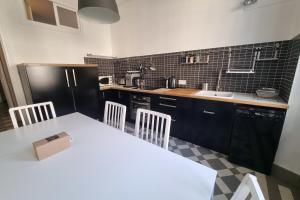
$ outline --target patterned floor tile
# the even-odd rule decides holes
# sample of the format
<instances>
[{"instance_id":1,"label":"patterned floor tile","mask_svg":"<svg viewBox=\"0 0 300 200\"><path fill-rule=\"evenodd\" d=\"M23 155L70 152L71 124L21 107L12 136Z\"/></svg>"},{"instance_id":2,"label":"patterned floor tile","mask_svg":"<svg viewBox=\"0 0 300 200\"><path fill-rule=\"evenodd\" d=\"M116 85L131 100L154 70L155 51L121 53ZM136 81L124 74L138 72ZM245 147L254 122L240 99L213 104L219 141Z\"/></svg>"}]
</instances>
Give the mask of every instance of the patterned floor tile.
<instances>
[{"instance_id":1,"label":"patterned floor tile","mask_svg":"<svg viewBox=\"0 0 300 200\"><path fill-rule=\"evenodd\" d=\"M229 199L225 196L227 195L221 194L219 195L214 196L214 200L226 200Z\"/></svg>"},{"instance_id":2,"label":"patterned floor tile","mask_svg":"<svg viewBox=\"0 0 300 200\"><path fill-rule=\"evenodd\" d=\"M206 161L211 165L213 169L217 170L221 170L226 169L226 166L218 159L211 159Z\"/></svg>"},{"instance_id":3,"label":"patterned floor tile","mask_svg":"<svg viewBox=\"0 0 300 200\"><path fill-rule=\"evenodd\" d=\"M222 170L218 170L218 176L221 177L230 176L234 175L230 169L224 169Z\"/></svg>"},{"instance_id":4,"label":"patterned floor tile","mask_svg":"<svg viewBox=\"0 0 300 200\"><path fill-rule=\"evenodd\" d=\"M218 173L214 193L214 200L225 200L230 199L244 177L248 173L255 175L257 172L247 168L236 165L227 160L227 156L223 154L213 151L203 147L199 146L171 137L169 150L173 152L211 168L217 170ZM288 197L292 196L292 192L288 189L290 188L282 187L279 189L277 184L276 191L271 189L271 192L278 194L278 199L282 200L281 196ZM261 187L264 188L269 188L265 181ZM263 194L268 195L269 191ZM267 196L266 199L272 199ZM262 174L259 175L266 177L266 176Z\"/></svg>"}]
</instances>

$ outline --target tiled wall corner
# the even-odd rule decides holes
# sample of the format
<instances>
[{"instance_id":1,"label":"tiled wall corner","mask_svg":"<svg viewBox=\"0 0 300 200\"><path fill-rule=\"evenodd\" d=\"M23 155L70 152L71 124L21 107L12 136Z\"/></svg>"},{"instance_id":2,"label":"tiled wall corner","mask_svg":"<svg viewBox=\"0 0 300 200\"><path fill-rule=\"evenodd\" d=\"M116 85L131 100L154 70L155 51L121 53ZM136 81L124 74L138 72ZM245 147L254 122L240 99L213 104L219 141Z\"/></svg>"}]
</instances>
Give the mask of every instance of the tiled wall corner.
<instances>
[{"instance_id":1,"label":"tiled wall corner","mask_svg":"<svg viewBox=\"0 0 300 200\"><path fill-rule=\"evenodd\" d=\"M284 69L284 73L281 82L280 89L281 93L281 97L286 101L290 100L289 99L290 94L296 71L297 66L300 53L300 34L292 40L290 42L290 47L289 51L288 58L286 61Z\"/></svg>"}]
</instances>

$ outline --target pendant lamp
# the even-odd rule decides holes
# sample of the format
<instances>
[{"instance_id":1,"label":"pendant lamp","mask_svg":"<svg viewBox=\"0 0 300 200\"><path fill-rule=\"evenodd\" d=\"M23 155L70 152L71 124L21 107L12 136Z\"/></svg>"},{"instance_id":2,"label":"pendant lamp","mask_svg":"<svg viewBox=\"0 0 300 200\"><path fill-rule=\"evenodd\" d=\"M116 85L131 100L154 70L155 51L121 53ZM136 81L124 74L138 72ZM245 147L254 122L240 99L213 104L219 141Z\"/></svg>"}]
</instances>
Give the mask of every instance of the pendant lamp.
<instances>
[{"instance_id":1,"label":"pendant lamp","mask_svg":"<svg viewBox=\"0 0 300 200\"><path fill-rule=\"evenodd\" d=\"M104 24L111 24L116 22L120 20L120 17L117 5L115 0L78 0L78 11L79 15L80 15L98 22Z\"/></svg>"}]
</instances>

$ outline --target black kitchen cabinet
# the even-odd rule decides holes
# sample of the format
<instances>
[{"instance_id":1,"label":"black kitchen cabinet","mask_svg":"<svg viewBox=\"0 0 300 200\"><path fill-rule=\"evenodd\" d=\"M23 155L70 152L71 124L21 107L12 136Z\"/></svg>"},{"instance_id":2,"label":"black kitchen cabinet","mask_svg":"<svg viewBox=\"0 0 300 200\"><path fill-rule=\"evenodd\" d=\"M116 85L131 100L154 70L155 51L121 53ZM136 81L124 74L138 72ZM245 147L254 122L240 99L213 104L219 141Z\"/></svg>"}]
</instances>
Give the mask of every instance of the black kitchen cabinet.
<instances>
[{"instance_id":1,"label":"black kitchen cabinet","mask_svg":"<svg viewBox=\"0 0 300 200\"><path fill-rule=\"evenodd\" d=\"M122 104L126 106L127 107L126 118L127 119L129 119L130 98L130 93L125 91L115 90L105 90L100 92L100 110L101 114L100 119L103 120L104 113L105 109L105 103L106 101L110 101Z\"/></svg>"},{"instance_id":2,"label":"black kitchen cabinet","mask_svg":"<svg viewBox=\"0 0 300 200\"><path fill-rule=\"evenodd\" d=\"M130 115L132 108L139 107L139 103L146 104L148 109L170 115L172 119L170 134L172 136L192 143L201 146L206 147L215 151L229 155L231 161L243 166L268 174L271 168L278 145L285 116L285 111L276 109L258 108L254 108L254 106L244 106L226 102L205 100L164 95L150 94L112 90L102 91L103 103L103 113L104 111L104 102L108 100L120 103L127 106L127 115L126 120L133 122L135 118ZM133 104L137 99L141 99L138 103ZM147 97L147 101L142 99ZM148 105L149 101L151 105Z\"/></svg>"},{"instance_id":3,"label":"black kitchen cabinet","mask_svg":"<svg viewBox=\"0 0 300 200\"><path fill-rule=\"evenodd\" d=\"M119 103L126 106L127 109L126 114L126 119L129 119L130 117L130 93L129 93L125 91L117 91L117 95L116 95L117 97L116 98L118 103Z\"/></svg>"},{"instance_id":4,"label":"black kitchen cabinet","mask_svg":"<svg viewBox=\"0 0 300 200\"><path fill-rule=\"evenodd\" d=\"M270 174L272 166L280 139L286 111L285 110L264 108L251 106L244 106L240 105L236 110L235 115L235 120L232 133L229 155L229 160L234 163L241 165L266 174Z\"/></svg>"},{"instance_id":5,"label":"black kitchen cabinet","mask_svg":"<svg viewBox=\"0 0 300 200\"><path fill-rule=\"evenodd\" d=\"M177 118L177 127L178 131L176 133L178 138L186 140L195 144L203 146L222 153L228 153L229 145L230 143L231 131L234 118L234 112L235 106L234 104L214 101L196 100L181 98L178 103Z\"/></svg>"},{"instance_id":6,"label":"black kitchen cabinet","mask_svg":"<svg viewBox=\"0 0 300 200\"><path fill-rule=\"evenodd\" d=\"M195 127L194 118L193 120L194 114L192 113L196 111L194 107L196 103L196 101L192 99L184 98L178 98L178 103L176 111L176 123L177 131L174 132L173 136L180 139L196 144L197 135L198 135L194 130L193 132L194 125Z\"/></svg>"},{"instance_id":7,"label":"black kitchen cabinet","mask_svg":"<svg viewBox=\"0 0 300 200\"><path fill-rule=\"evenodd\" d=\"M199 101L196 106L197 113L195 112L196 116L194 118L193 124L197 125L195 131L199 134L197 138L197 143L219 152L227 154L228 152L230 141L232 126L234 119L234 111L235 107L234 104L228 103L209 101Z\"/></svg>"},{"instance_id":8,"label":"black kitchen cabinet","mask_svg":"<svg viewBox=\"0 0 300 200\"><path fill-rule=\"evenodd\" d=\"M99 92L98 79L97 75L98 71L97 68L78 67L71 70L67 70L72 73L73 78L71 82L72 82L74 95L74 101L75 109L76 111L91 117L95 119L99 119L100 112L99 97Z\"/></svg>"},{"instance_id":9,"label":"black kitchen cabinet","mask_svg":"<svg viewBox=\"0 0 300 200\"><path fill-rule=\"evenodd\" d=\"M57 116L61 116L67 114L75 112L73 100L73 94L69 87L67 83L66 77L65 68L61 67L39 66L32 66L30 67L26 67L26 77L20 77L27 80L22 80L23 84L23 88L28 91L25 91L26 99L28 104L45 102L52 101L54 105ZM24 88L29 82L29 88ZM69 79L72 77L70 75Z\"/></svg>"},{"instance_id":10,"label":"black kitchen cabinet","mask_svg":"<svg viewBox=\"0 0 300 200\"><path fill-rule=\"evenodd\" d=\"M105 90L100 92L100 100L99 98L100 106L100 121L103 121L104 114L105 108L105 103L106 101L110 101L115 102L117 98L117 94L115 90Z\"/></svg>"},{"instance_id":11,"label":"black kitchen cabinet","mask_svg":"<svg viewBox=\"0 0 300 200\"><path fill-rule=\"evenodd\" d=\"M151 110L170 115L172 120L171 123L170 135L174 137L178 136L177 135L176 132L178 129L176 128L177 122L176 124L177 112L177 98L172 96L156 95L152 95L151 98Z\"/></svg>"},{"instance_id":12,"label":"black kitchen cabinet","mask_svg":"<svg viewBox=\"0 0 300 200\"><path fill-rule=\"evenodd\" d=\"M151 106L151 110L170 115L172 119L170 134L172 136L199 145L203 146L222 153L227 153L229 148L232 125L234 120L234 115L235 105L231 103L201 100L199 99L184 98L172 96L139 93L114 90L101 91L102 101L102 109L104 114L104 102L107 100L120 103L127 106L127 115L126 119L133 122L130 115L131 107L131 96L150 97Z\"/></svg>"},{"instance_id":13,"label":"black kitchen cabinet","mask_svg":"<svg viewBox=\"0 0 300 200\"><path fill-rule=\"evenodd\" d=\"M117 102L126 106L129 108L130 102L130 93L129 93L125 91L118 91L120 90L116 91L116 96L115 94L116 102Z\"/></svg>"},{"instance_id":14,"label":"black kitchen cabinet","mask_svg":"<svg viewBox=\"0 0 300 200\"><path fill-rule=\"evenodd\" d=\"M40 64L23 64L18 66L21 79L27 103L28 104L38 103L52 101L54 105L57 116L61 116L75 112L79 112L98 120L100 111L99 98L99 92L97 68L84 65L73 67L72 66Z\"/></svg>"}]
</instances>

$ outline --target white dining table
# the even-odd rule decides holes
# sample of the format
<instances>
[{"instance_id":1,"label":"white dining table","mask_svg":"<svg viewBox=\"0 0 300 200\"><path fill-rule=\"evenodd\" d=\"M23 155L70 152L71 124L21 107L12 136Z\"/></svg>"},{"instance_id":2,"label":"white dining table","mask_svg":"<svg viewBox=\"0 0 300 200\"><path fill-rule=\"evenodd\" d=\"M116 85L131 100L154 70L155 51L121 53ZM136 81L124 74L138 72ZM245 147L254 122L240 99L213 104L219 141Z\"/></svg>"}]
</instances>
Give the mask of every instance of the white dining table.
<instances>
[{"instance_id":1,"label":"white dining table","mask_svg":"<svg viewBox=\"0 0 300 200\"><path fill-rule=\"evenodd\" d=\"M125 200L207 200L212 198L217 172L205 166L142 140L78 113L74 113L50 120L0 133L0 200L7 200ZM67 132L72 138L70 148L41 161L37 161L32 145L34 141L51 136L61 132Z\"/></svg>"}]
</instances>

